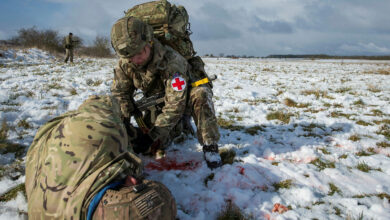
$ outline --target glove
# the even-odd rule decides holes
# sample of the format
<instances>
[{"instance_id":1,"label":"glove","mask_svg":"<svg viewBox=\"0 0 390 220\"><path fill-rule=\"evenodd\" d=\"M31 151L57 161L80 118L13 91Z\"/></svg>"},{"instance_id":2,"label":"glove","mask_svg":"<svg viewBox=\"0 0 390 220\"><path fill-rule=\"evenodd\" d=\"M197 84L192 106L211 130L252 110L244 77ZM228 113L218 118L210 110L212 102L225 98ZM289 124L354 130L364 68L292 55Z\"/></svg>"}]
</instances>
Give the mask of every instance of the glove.
<instances>
[{"instance_id":1,"label":"glove","mask_svg":"<svg viewBox=\"0 0 390 220\"><path fill-rule=\"evenodd\" d=\"M141 132L137 132L137 137L133 142L133 149L135 153L144 153L148 151L151 146L152 146L154 142L151 137L147 134L145 134Z\"/></svg>"}]
</instances>

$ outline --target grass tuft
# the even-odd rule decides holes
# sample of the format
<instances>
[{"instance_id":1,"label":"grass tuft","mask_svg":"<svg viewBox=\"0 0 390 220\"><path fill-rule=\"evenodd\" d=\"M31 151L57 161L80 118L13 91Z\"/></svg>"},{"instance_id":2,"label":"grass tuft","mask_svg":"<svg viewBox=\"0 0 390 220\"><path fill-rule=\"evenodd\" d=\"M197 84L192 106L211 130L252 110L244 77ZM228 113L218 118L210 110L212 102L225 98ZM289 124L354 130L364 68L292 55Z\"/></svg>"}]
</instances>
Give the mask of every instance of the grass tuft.
<instances>
[{"instance_id":1,"label":"grass tuft","mask_svg":"<svg viewBox=\"0 0 390 220\"><path fill-rule=\"evenodd\" d=\"M373 124L360 120L356 122L356 124L364 126L368 126Z\"/></svg>"},{"instance_id":2,"label":"grass tuft","mask_svg":"<svg viewBox=\"0 0 390 220\"><path fill-rule=\"evenodd\" d=\"M333 183L328 183L329 185L330 191L329 189L328 195L331 196L335 194L333 193L337 193L341 195L342 195L342 194L339 188Z\"/></svg>"},{"instance_id":3,"label":"grass tuft","mask_svg":"<svg viewBox=\"0 0 390 220\"><path fill-rule=\"evenodd\" d=\"M339 159L345 159L349 156L346 154L342 154L344 155L339 156Z\"/></svg>"},{"instance_id":4,"label":"grass tuft","mask_svg":"<svg viewBox=\"0 0 390 220\"><path fill-rule=\"evenodd\" d=\"M379 193L377 194L361 194L352 196L352 198L363 198L375 196L381 198L379 199L383 199L385 198L390 201L390 195L386 193Z\"/></svg>"},{"instance_id":5,"label":"grass tuft","mask_svg":"<svg viewBox=\"0 0 390 220\"><path fill-rule=\"evenodd\" d=\"M17 125L19 127L26 129L30 129L31 127L31 126L27 121L26 119L23 119L19 121Z\"/></svg>"},{"instance_id":6,"label":"grass tuft","mask_svg":"<svg viewBox=\"0 0 390 220\"><path fill-rule=\"evenodd\" d=\"M272 186L274 187L275 191L279 191L277 190L284 188L288 189L291 188L292 184L292 179L288 179L280 182L273 183Z\"/></svg>"},{"instance_id":7,"label":"grass tuft","mask_svg":"<svg viewBox=\"0 0 390 220\"><path fill-rule=\"evenodd\" d=\"M75 95L77 95L78 94L76 89L75 88L71 88L73 89L69 89L71 90L69 91L72 96Z\"/></svg>"},{"instance_id":8,"label":"grass tuft","mask_svg":"<svg viewBox=\"0 0 390 220\"><path fill-rule=\"evenodd\" d=\"M10 143L9 142L5 140L5 141L0 142L0 154L14 153L16 158L23 156L26 148L26 146L18 144Z\"/></svg>"},{"instance_id":9,"label":"grass tuft","mask_svg":"<svg viewBox=\"0 0 390 220\"><path fill-rule=\"evenodd\" d=\"M49 84L47 85L46 90L48 91L53 89L60 90L64 88L62 85L56 82L55 82L51 84Z\"/></svg>"},{"instance_id":10,"label":"grass tuft","mask_svg":"<svg viewBox=\"0 0 390 220\"><path fill-rule=\"evenodd\" d=\"M92 85L93 86L97 87L98 86L102 84L104 82L101 80L97 80L93 82Z\"/></svg>"},{"instance_id":11,"label":"grass tuft","mask_svg":"<svg viewBox=\"0 0 390 220\"><path fill-rule=\"evenodd\" d=\"M317 99L321 97L330 99L334 99L333 97L329 96L328 96L326 91L316 90L304 90L302 93L302 94L307 96L312 95L314 95Z\"/></svg>"},{"instance_id":12,"label":"grass tuft","mask_svg":"<svg viewBox=\"0 0 390 220\"><path fill-rule=\"evenodd\" d=\"M359 106L365 105L365 104L362 99L360 99L358 100L354 102L353 101L353 105L361 105Z\"/></svg>"},{"instance_id":13,"label":"grass tuft","mask_svg":"<svg viewBox=\"0 0 390 220\"><path fill-rule=\"evenodd\" d=\"M232 149L222 149L221 151L220 149L220 153L219 151L222 161L223 164L232 164L234 161L235 155L236 157L236 152Z\"/></svg>"},{"instance_id":14,"label":"grass tuft","mask_svg":"<svg viewBox=\"0 0 390 220\"><path fill-rule=\"evenodd\" d=\"M387 140L390 140L390 125L386 124L384 125L382 125L376 133L379 135L383 135Z\"/></svg>"},{"instance_id":15,"label":"grass tuft","mask_svg":"<svg viewBox=\"0 0 390 220\"><path fill-rule=\"evenodd\" d=\"M381 110L377 109L372 109L371 112L372 112L372 116L383 116L384 114Z\"/></svg>"},{"instance_id":16,"label":"grass tuft","mask_svg":"<svg viewBox=\"0 0 390 220\"><path fill-rule=\"evenodd\" d=\"M319 148L319 149L322 153L327 155L332 154L325 148Z\"/></svg>"},{"instance_id":17,"label":"grass tuft","mask_svg":"<svg viewBox=\"0 0 390 220\"><path fill-rule=\"evenodd\" d=\"M234 121L232 120L227 120L221 117L218 117L217 120L218 125L222 128L225 129L231 130L232 131L236 131L241 130L245 127L242 126L234 125Z\"/></svg>"},{"instance_id":18,"label":"grass tuft","mask_svg":"<svg viewBox=\"0 0 390 220\"><path fill-rule=\"evenodd\" d=\"M348 87L343 87L339 88L334 92L339 93L343 93L351 91L352 89Z\"/></svg>"},{"instance_id":19,"label":"grass tuft","mask_svg":"<svg viewBox=\"0 0 390 220\"><path fill-rule=\"evenodd\" d=\"M381 92L381 89L380 89L373 85L368 85L368 91L375 93Z\"/></svg>"},{"instance_id":20,"label":"grass tuft","mask_svg":"<svg viewBox=\"0 0 390 220\"><path fill-rule=\"evenodd\" d=\"M386 148L390 147L390 143L386 142L380 142L376 143L377 146L382 148Z\"/></svg>"},{"instance_id":21,"label":"grass tuft","mask_svg":"<svg viewBox=\"0 0 390 220\"><path fill-rule=\"evenodd\" d=\"M364 162L359 162L356 168L361 171L364 172L369 172L371 168L363 161Z\"/></svg>"},{"instance_id":22,"label":"grass tuft","mask_svg":"<svg viewBox=\"0 0 390 220\"><path fill-rule=\"evenodd\" d=\"M335 168L335 162L327 161L323 161L318 158L310 162L312 164L317 167L320 171L325 169L328 168Z\"/></svg>"},{"instance_id":23,"label":"grass tuft","mask_svg":"<svg viewBox=\"0 0 390 220\"><path fill-rule=\"evenodd\" d=\"M249 134L253 136L258 134L258 131L260 131L264 132L265 130L263 126L255 125L257 126L250 127L246 129L245 130L244 132Z\"/></svg>"},{"instance_id":24,"label":"grass tuft","mask_svg":"<svg viewBox=\"0 0 390 220\"><path fill-rule=\"evenodd\" d=\"M290 122L290 118L294 115L291 113L287 113L280 111L276 111L274 112L268 113L266 117L267 120L278 120L286 124L288 124Z\"/></svg>"},{"instance_id":25,"label":"grass tuft","mask_svg":"<svg viewBox=\"0 0 390 220\"><path fill-rule=\"evenodd\" d=\"M386 69L380 69L376 71L369 72L365 72L368 73L375 74L386 75L390 75L390 68Z\"/></svg>"},{"instance_id":26,"label":"grass tuft","mask_svg":"<svg viewBox=\"0 0 390 220\"><path fill-rule=\"evenodd\" d=\"M350 117L354 114L348 114L337 111L333 112L330 112L332 113L328 116L335 118L344 117L348 119L350 119Z\"/></svg>"},{"instance_id":27,"label":"grass tuft","mask_svg":"<svg viewBox=\"0 0 390 220\"><path fill-rule=\"evenodd\" d=\"M0 202L5 202L9 201L17 197L18 192L22 192L25 198L27 198L26 196L25 185L26 184L22 183L0 196Z\"/></svg>"},{"instance_id":28,"label":"grass tuft","mask_svg":"<svg viewBox=\"0 0 390 220\"><path fill-rule=\"evenodd\" d=\"M334 212L335 210L335 215L339 216L340 218L341 216L341 212L340 208L339 208L335 206L334 208L333 206Z\"/></svg>"},{"instance_id":29,"label":"grass tuft","mask_svg":"<svg viewBox=\"0 0 390 220\"><path fill-rule=\"evenodd\" d=\"M361 138L359 135L355 134L351 136L348 138L348 139L352 141L356 142L362 139Z\"/></svg>"},{"instance_id":30,"label":"grass tuft","mask_svg":"<svg viewBox=\"0 0 390 220\"><path fill-rule=\"evenodd\" d=\"M390 119L385 119L381 120L376 120L372 121L377 125L382 124L389 124L390 126Z\"/></svg>"},{"instance_id":31,"label":"grass tuft","mask_svg":"<svg viewBox=\"0 0 390 220\"><path fill-rule=\"evenodd\" d=\"M4 118L1 125L0 130L0 142L1 142L5 141L8 137L8 135L9 127L5 118Z\"/></svg>"},{"instance_id":32,"label":"grass tuft","mask_svg":"<svg viewBox=\"0 0 390 220\"><path fill-rule=\"evenodd\" d=\"M217 217L217 220L243 220L247 219L240 209L234 204L229 200L226 205L225 207Z\"/></svg>"},{"instance_id":33,"label":"grass tuft","mask_svg":"<svg viewBox=\"0 0 390 220\"><path fill-rule=\"evenodd\" d=\"M360 151L356 153L355 154L355 155L360 157L365 156L369 156L373 155L373 153L367 152L363 150L361 151Z\"/></svg>"},{"instance_id":34,"label":"grass tuft","mask_svg":"<svg viewBox=\"0 0 390 220\"><path fill-rule=\"evenodd\" d=\"M289 98L285 98L283 101L283 102L286 106L298 108L305 108L309 106L310 105L306 103L304 104L295 102L295 101Z\"/></svg>"},{"instance_id":35,"label":"grass tuft","mask_svg":"<svg viewBox=\"0 0 390 220\"><path fill-rule=\"evenodd\" d=\"M368 172L372 170L376 170L377 171L382 172L382 169L380 168L373 168L369 166L363 161L364 162L359 162L356 168L361 171L364 172Z\"/></svg>"}]
</instances>

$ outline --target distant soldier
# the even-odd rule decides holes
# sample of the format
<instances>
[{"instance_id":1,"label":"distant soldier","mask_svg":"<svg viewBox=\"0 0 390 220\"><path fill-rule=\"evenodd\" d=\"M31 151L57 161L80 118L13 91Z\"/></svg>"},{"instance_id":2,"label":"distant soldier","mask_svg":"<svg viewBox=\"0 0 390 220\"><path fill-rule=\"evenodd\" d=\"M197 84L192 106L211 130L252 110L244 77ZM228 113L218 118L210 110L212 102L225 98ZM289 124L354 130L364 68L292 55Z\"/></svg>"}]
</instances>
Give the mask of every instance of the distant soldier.
<instances>
[{"instance_id":1,"label":"distant soldier","mask_svg":"<svg viewBox=\"0 0 390 220\"><path fill-rule=\"evenodd\" d=\"M70 62L73 63L73 58L74 54L73 51L74 47L74 43L77 42L72 39L73 35L72 33L69 33L69 35L65 37L65 45L66 55L65 62L66 64L70 57Z\"/></svg>"},{"instance_id":2,"label":"distant soldier","mask_svg":"<svg viewBox=\"0 0 390 220\"><path fill-rule=\"evenodd\" d=\"M140 89L146 97L151 96L158 93L165 92L164 100L165 104L152 121L152 128L143 135L140 135L141 139L135 145L150 146L158 146L158 143L170 143L166 140L172 137L172 133L175 127L182 118L186 115L192 115L197 127L197 135L199 143L203 146L204 157L209 167L213 169L222 165L220 156L218 152L218 143L220 136L212 99L213 94L211 87L206 78L202 80L192 71L190 66L186 59L170 47L162 44L153 37L153 31L151 27L135 17L125 17L118 20L113 26L111 32L111 42L116 52L120 57L119 63L114 72L114 79L111 90L113 95L119 100L124 118L124 123L129 127L130 116L139 115L139 111L135 108L133 96L136 89Z\"/></svg>"},{"instance_id":3,"label":"distant soldier","mask_svg":"<svg viewBox=\"0 0 390 220\"><path fill-rule=\"evenodd\" d=\"M140 158L136 156L128 145L129 138L121 118L121 113L119 105L114 98L107 96L92 96L75 111L71 111L51 120L39 129L27 153L26 166L26 190L28 202L28 213L29 219L162 219L175 219L176 213L175 201L170 192L163 184L154 181L142 180L142 167Z\"/></svg>"}]
</instances>

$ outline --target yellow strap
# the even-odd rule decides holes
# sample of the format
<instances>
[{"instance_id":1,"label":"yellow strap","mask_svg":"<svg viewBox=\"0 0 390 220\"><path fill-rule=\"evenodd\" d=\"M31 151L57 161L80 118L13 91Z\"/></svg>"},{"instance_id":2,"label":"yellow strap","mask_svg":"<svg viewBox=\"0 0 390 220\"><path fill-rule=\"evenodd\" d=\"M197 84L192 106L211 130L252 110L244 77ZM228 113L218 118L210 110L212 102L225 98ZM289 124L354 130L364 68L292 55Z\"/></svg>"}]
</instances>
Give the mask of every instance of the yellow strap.
<instances>
[{"instance_id":1,"label":"yellow strap","mask_svg":"<svg viewBox=\"0 0 390 220\"><path fill-rule=\"evenodd\" d=\"M204 78L195 82L191 84L192 87L196 87L200 85L205 84L209 82L208 78L206 78L208 77Z\"/></svg>"}]
</instances>

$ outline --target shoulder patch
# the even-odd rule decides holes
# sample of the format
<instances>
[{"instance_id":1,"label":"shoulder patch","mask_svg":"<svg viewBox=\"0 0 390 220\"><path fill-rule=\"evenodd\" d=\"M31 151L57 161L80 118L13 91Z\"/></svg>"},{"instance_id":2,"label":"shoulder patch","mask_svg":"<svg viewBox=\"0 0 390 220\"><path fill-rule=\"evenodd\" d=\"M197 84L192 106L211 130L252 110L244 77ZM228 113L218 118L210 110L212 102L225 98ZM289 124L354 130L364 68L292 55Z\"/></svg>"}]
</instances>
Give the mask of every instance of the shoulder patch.
<instances>
[{"instance_id":1,"label":"shoulder patch","mask_svg":"<svg viewBox=\"0 0 390 220\"><path fill-rule=\"evenodd\" d=\"M175 75L174 73L171 83L172 88L176 91L181 91L185 89L187 83L186 82L184 78L182 77L177 73Z\"/></svg>"}]
</instances>

